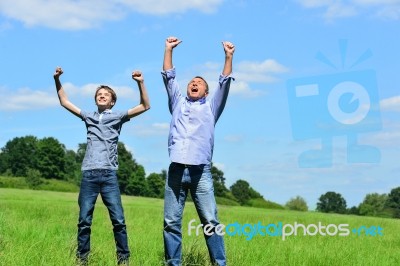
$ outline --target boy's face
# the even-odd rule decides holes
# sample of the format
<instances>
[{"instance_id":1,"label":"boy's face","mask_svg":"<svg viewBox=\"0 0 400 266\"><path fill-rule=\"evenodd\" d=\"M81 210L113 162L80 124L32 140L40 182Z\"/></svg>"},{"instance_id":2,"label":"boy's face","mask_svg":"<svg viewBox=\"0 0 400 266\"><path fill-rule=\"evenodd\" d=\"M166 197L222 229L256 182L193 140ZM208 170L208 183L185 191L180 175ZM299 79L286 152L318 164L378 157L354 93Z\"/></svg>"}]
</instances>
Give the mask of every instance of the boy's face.
<instances>
[{"instance_id":1,"label":"boy's face","mask_svg":"<svg viewBox=\"0 0 400 266\"><path fill-rule=\"evenodd\" d=\"M98 108L103 110L107 109L111 109L111 108L115 103L112 98L112 94L107 90L102 88L97 91L96 98L96 104L98 107Z\"/></svg>"},{"instance_id":2,"label":"boy's face","mask_svg":"<svg viewBox=\"0 0 400 266\"><path fill-rule=\"evenodd\" d=\"M203 79L196 77L195 76L189 83L187 87L187 95L190 99L195 100L201 99L202 98L208 95L207 87L206 83Z\"/></svg>"}]
</instances>

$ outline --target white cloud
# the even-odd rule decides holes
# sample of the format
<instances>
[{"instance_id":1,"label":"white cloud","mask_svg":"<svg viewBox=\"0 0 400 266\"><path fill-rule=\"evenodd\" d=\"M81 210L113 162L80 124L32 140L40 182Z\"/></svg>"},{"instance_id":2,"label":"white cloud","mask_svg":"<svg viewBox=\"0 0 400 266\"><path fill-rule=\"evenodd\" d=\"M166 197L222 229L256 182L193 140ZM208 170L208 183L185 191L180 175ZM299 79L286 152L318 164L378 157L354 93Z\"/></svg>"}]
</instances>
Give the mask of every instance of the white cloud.
<instances>
[{"instance_id":1,"label":"white cloud","mask_svg":"<svg viewBox=\"0 0 400 266\"><path fill-rule=\"evenodd\" d=\"M244 137L241 135L228 135L224 137L224 140L230 142L239 142L243 141Z\"/></svg>"},{"instance_id":2,"label":"white cloud","mask_svg":"<svg viewBox=\"0 0 400 266\"><path fill-rule=\"evenodd\" d=\"M158 0L145 0L147 1L139 0L121 0L119 1L115 1L138 12L142 13L158 15L162 15L172 13L182 13L188 10L192 9L196 9L202 12L206 13L210 13L215 12L218 7L224 0L166 0L162 1Z\"/></svg>"},{"instance_id":3,"label":"white cloud","mask_svg":"<svg viewBox=\"0 0 400 266\"><path fill-rule=\"evenodd\" d=\"M279 81L277 75L288 71L288 68L284 66L272 59L267 59L261 62L245 61L235 63L232 75L235 79L235 81L231 83L230 94L234 95L238 95L251 98L267 94L266 90L259 90L251 88L251 83L264 84L273 83ZM199 70L203 72L202 76L207 80L210 88L210 95L214 92L211 90L217 86L217 82L215 79L215 73L218 73L222 67L220 64L212 62L208 62L202 66L203 70ZM189 80L185 81L181 84L186 84Z\"/></svg>"},{"instance_id":4,"label":"white cloud","mask_svg":"<svg viewBox=\"0 0 400 266\"><path fill-rule=\"evenodd\" d=\"M154 123L151 125L135 125L134 130L134 135L147 137L150 136L167 136L169 132L169 123Z\"/></svg>"},{"instance_id":5,"label":"white cloud","mask_svg":"<svg viewBox=\"0 0 400 266\"><path fill-rule=\"evenodd\" d=\"M56 1L38 0L32 0L28 1L24 0L16 0L12 1L2 1L0 5L0 12L10 18L23 22L25 26L29 27L38 26L50 27L48 28L75 30L86 29L96 27L103 21L117 20L122 18L124 14L123 10L116 3L116 1L98 1L92 0L80 1L60 0Z\"/></svg>"},{"instance_id":6,"label":"white cloud","mask_svg":"<svg viewBox=\"0 0 400 266\"><path fill-rule=\"evenodd\" d=\"M0 104L0 110L5 111L19 111L33 109L40 109L45 108L50 106L54 106L58 105L58 100L56 95L45 91L35 91L31 89L27 88L22 88L14 92L7 92L8 97L6 102L5 100L1 106Z\"/></svg>"},{"instance_id":7,"label":"white cloud","mask_svg":"<svg viewBox=\"0 0 400 266\"><path fill-rule=\"evenodd\" d=\"M146 1L140 0L111 0L107 1L87 0L57 0L53 1L43 0L15 0L11 1L0 1L0 13L9 18L20 21L27 27L42 26L56 29L77 30L87 29L97 27L104 22L109 21L121 20L131 12L136 12L155 15L163 15L171 13L182 13L191 9L195 9L207 13L214 12L224 0L172 0L166 1L150 0Z\"/></svg>"},{"instance_id":8,"label":"white cloud","mask_svg":"<svg viewBox=\"0 0 400 266\"><path fill-rule=\"evenodd\" d=\"M235 77L240 80L249 82L270 83L274 82L278 80L274 75L275 74L286 73L289 69L272 59L268 59L261 62L254 62L246 61L240 62L235 65Z\"/></svg>"},{"instance_id":9,"label":"white cloud","mask_svg":"<svg viewBox=\"0 0 400 266\"><path fill-rule=\"evenodd\" d=\"M264 95L267 93L266 91L251 89L250 85L246 82L240 81L236 81L232 83L230 89L230 94L234 95L238 95L243 96L247 98L253 98Z\"/></svg>"},{"instance_id":10,"label":"white cloud","mask_svg":"<svg viewBox=\"0 0 400 266\"><path fill-rule=\"evenodd\" d=\"M375 16L386 19L393 19L395 20L400 19L400 0L347 0L349 1L341 0L297 0L303 7L308 8L317 8L325 10L323 15L325 19L332 20L336 18L347 17L351 17L356 16L360 14L372 14Z\"/></svg>"},{"instance_id":11,"label":"white cloud","mask_svg":"<svg viewBox=\"0 0 400 266\"><path fill-rule=\"evenodd\" d=\"M55 89L47 90L35 90L28 88L21 88L15 91L10 91L6 89L2 88L0 92L8 95L8 99L0 106L0 110L9 111L17 111L37 109L42 109L59 105L59 101ZM71 101L78 100L84 98L93 99L94 103L94 94L99 84L88 84L80 87L76 86L71 83L63 83L63 87ZM138 99L139 97L138 93L131 88L126 86L111 86L116 92L118 98L123 98Z\"/></svg>"},{"instance_id":12,"label":"white cloud","mask_svg":"<svg viewBox=\"0 0 400 266\"><path fill-rule=\"evenodd\" d=\"M213 162L213 166L214 166L220 170L223 171L225 168L225 164L217 162Z\"/></svg>"},{"instance_id":13,"label":"white cloud","mask_svg":"<svg viewBox=\"0 0 400 266\"><path fill-rule=\"evenodd\" d=\"M393 111L400 112L400 94L399 96L395 96L390 98L384 99L380 101L380 106L382 111Z\"/></svg>"}]
</instances>

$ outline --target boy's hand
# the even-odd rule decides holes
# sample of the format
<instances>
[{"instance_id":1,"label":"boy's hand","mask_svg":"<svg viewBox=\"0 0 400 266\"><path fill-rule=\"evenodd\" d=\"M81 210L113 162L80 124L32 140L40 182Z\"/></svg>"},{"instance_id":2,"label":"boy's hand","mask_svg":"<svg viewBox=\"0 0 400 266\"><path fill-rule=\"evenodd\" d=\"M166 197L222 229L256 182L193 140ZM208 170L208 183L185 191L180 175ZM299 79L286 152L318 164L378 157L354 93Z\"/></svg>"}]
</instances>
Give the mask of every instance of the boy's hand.
<instances>
[{"instance_id":1,"label":"boy's hand","mask_svg":"<svg viewBox=\"0 0 400 266\"><path fill-rule=\"evenodd\" d=\"M222 42L223 47L226 55L233 55L234 51L235 51L235 47L233 43L226 41L224 42Z\"/></svg>"},{"instance_id":2,"label":"boy's hand","mask_svg":"<svg viewBox=\"0 0 400 266\"><path fill-rule=\"evenodd\" d=\"M171 49L171 50L181 43L182 41L175 37L172 36L167 38L165 43L165 47Z\"/></svg>"},{"instance_id":3,"label":"boy's hand","mask_svg":"<svg viewBox=\"0 0 400 266\"><path fill-rule=\"evenodd\" d=\"M59 78L59 76L63 74L63 71L61 67L57 67L53 76L55 78Z\"/></svg>"},{"instance_id":4,"label":"boy's hand","mask_svg":"<svg viewBox=\"0 0 400 266\"><path fill-rule=\"evenodd\" d=\"M143 74L140 72L142 71L138 71L136 70L132 72L132 79L136 80L138 82L143 82L144 80Z\"/></svg>"}]
</instances>

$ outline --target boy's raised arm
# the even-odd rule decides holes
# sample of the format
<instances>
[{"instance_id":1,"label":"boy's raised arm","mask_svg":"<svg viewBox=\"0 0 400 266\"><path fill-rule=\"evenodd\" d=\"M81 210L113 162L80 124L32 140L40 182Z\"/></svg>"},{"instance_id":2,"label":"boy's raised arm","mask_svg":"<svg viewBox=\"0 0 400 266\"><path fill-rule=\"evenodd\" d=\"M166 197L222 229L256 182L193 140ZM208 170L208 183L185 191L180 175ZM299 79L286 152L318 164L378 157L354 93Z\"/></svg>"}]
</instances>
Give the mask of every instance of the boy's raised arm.
<instances>
[{"instance_id":1,"label":"boy's raised arm","mask_svg":"<svg viewBox=\"0 0 400 266\"><path fill-rule=\"evenodd\" d=\"M150 103L146 87L144 82L144 78L142 73L139 71L133 71L132 74L132 79L133 79L137 82L140 94L140 104L128 110L128 114L129 118L131 118L141 114L142 113L150 109Z\"/></svg>"},{"instance_id":2,"label":"boy's raised arm","mask_svg":"<svg viewBox=\"0 0 400 266\"><path fill-rule=\"evenodd\" d=\"M54 74L53 75L57 92L58 97L61 105L73 114L79 117L81 117L81 112L80 108L79 108L69 101L65 91L63 88L59 78L63 73L63 71L61 67L57 67Z\"/></svg>"}]
</instances>

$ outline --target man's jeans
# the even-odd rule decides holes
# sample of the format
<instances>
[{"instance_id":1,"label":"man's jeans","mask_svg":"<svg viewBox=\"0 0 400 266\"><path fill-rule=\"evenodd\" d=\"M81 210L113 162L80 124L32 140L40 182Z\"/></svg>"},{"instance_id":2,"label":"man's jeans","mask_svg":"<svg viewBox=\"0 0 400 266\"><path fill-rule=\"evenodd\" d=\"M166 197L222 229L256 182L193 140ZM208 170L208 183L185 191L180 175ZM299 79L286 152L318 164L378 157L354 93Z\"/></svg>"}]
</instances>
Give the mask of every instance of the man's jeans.
<instances>
[{"instance_id":1,"label":"man's jeans","mask_svg":"<svg viewBox=\"0 0 400 266\"><path fill-rule=\"evenodd\" d=\"M118 262L120 262L128 259L130 255L128 244L127 233L120 192L118 184L116 170L98 169L94 170L87 170L83 171L83 177L81 183L78 202L80 208L78 226L78 232L77 241L78 239L77 256L79 259L86 260L90 251L90 241L91 227L96 200L100 192L103 202L108 209L109 214L113 227L114 237L116 244Z\"/></svg>"},{"instance_id":2,"label":"man's jeans","mask_svg":"<svg viewBox=\"0 0 400 266\"><path fill-rule=\"evenodd\" d=\"M165 259L168 265L181 265L182 234L181 230L182 224L182 216L188 191L189 189L201 222L205 226L210 223L214 228L219 224L217 216L217 208L215 200L213 182L210 165L188 166L175 163L170 163L165 190L164 213L164 239ZM226 260L223 237L215 233L210 236L204 235L209 253L212 263L219 265L226 265Z\"/></svg>"}]
</instances>

